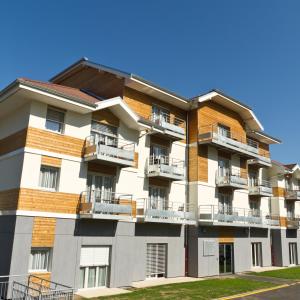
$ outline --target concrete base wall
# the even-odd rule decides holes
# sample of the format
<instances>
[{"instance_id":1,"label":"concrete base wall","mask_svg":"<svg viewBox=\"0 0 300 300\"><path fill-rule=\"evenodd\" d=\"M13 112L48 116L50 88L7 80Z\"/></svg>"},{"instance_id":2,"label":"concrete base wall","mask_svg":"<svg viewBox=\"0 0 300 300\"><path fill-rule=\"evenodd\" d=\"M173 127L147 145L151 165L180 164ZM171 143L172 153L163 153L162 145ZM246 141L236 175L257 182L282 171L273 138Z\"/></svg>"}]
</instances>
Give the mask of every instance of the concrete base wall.
<instances>
[{"instance_id":1,"label":"concrete base wall","mask_svg":"<svg viewBox=\"0 0 300 300\"><path fill-rule=\"evenodd\" d=\"M201 226L197 228L189 228L189 238L188 242L189 248L189 260L188 264L189 268L188 272L189 276L201 277L219 275L219 242L221 241L220 234L221 227L213 226ZM262 242L262 262L263 266L271 266L271 251L269 229L253 228L230 227L232 235L234 254L234 273L249 271L252 267L251 243L256 242ZM212 244L212 251L209 256L204 253L204 242L209 240Z\"/></svg>"},{"instance_id":2,"label":"concrete base wall","mask_svg":"<svg viewBox=\"0 0 300 300\"><path fill-rule=\"evenodd\" d=\"M146 255L147 243L163 243L167 244L167 277L173 277L184 276L185 272L185 259L184 238L183 225L147 223L143 224L136 223L98 220L83 220L57 219L54 245L53 249L51 275L51 280L77 288L79 286L80 254L82 246L111 246L109 283L109 287L115 287L130 286L133 281L145 280L146 276ZM0 264L4 274L26 274L28 270L32 236L33 217L15 217L15 223L11 220L11 230L6 233L0 231L0 241L3 239L7 240L9 236L12 241L11 246L6 242L6 247L1 251L7 262L11 262L10 266ZM2 220L8 224L8 220Z\"/></svg>"}]
</instances>

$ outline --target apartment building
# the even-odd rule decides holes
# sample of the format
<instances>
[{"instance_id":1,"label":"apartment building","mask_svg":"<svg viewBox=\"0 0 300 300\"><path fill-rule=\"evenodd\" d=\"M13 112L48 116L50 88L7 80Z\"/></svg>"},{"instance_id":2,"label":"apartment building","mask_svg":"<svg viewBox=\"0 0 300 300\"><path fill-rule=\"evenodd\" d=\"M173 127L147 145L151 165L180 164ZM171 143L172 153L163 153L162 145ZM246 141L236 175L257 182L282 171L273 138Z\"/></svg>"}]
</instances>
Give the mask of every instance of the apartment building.
<instances>
[{"instance_id":1,"label":"apartment building","mask_svg":"<svg viewBox=\"0 0 300 300\"><path fill-rule=\"evenodd\" d=\"M253 267L264 266L271 266L271 251L270 228L279 227L279 219L271 216L269 208L272 189L266 170L271 167L269 145L281 142L265 133L262 126L251 109L244 104L216 90L192 99L193 107L189 114L189 202L198 208L198 227L190 227L188 240L189 268L189 275L199 277L247 271Z\"/></svg>"},{"instance_id":2,"label":"apartment building","mask_svg":"<svg viewBox=\"0 0 300 300\"><path fill-rule=\"evenodd\" d=\"M134 282L150 278L188 276L200 277L246 271L254 267L286 264L281 262L288 252L281 250L282 237L287 231L283 225L284 211L280 210L281 200L276 198L280 174L270 157L269 145L281 143L278 139L267 135L250 107L216 90L189 100L160 87L138 76L81 59L47 82L19 79L0 92L0 275L29 273L80 289L129 286ZM285 166L283 170L296 178L298 173L296 166ZM288 168L294 169L292 173L287 172Z\"/></svg>"},{"instance_id":3,"label":"apartment building","mask_svg":"<svg viewBox=\"0 0 300 300\"><path fill-rule=\"evenodd\" d=\"M188 103L185 99L132 75L89 62L83 59L53 78L50 83L23 79L18 79L0 93L0 211L0 269L1 275L31 273L79 289L83 288L129 286L132 282L157 277L176 277L185 275L185 252L184 225L195 224L195 215L186 204L186 123Z\"/></svg>"},{"instance_id":4,"label":"apartment building","mask_svg":"<svg viewBox=\"0 0 300 300\"><path fill-rule=\"evenodd\" d=\"M271 204L271 208L272 213L280 216L280 228L273 229L271 233L272 239L273 264L277 266L282 266L297 265L300 260L299 253L300 253L299 232L300 202L299 204L300 196L300 170L298 164L293 164L285 165L279 162L273 161L272 166L269 170L269 175L272 179L273 193Z\"/></svg>"}]
</instances>

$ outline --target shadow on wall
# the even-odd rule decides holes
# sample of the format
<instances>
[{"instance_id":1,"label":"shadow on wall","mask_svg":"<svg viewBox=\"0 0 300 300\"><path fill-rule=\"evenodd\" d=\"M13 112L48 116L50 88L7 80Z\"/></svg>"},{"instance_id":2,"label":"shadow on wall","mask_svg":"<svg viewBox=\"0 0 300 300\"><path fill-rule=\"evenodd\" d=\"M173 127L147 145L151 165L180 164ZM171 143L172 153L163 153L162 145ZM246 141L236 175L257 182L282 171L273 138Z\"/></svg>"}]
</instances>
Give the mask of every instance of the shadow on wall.
<instances>
[{"instance_id":1,"label":"shadow on wall","mask_svg":"<svg viewBox=\"0 0 300 300\"><path fill-rule=\"evenodd\" d=\"M135 226L135 236L149 236L170 237L180 237L182 234L182 225L178 224L171 224L151 223L136 223Z\"/></svg>"},{"instance_id":2,"label":"shadow on wall","mask_svg":"<svg viewBox=\"0 0 300 300\"><path fill-rule=\"evenodd\" d=\"M76 220L75 224L74 235L75 236L93 236L98 237L96 236L103 237L115 237L116 233L117 223L117 221L113 221L111 220L107 221L103 220Z\"/></svg>"}]
</instances>

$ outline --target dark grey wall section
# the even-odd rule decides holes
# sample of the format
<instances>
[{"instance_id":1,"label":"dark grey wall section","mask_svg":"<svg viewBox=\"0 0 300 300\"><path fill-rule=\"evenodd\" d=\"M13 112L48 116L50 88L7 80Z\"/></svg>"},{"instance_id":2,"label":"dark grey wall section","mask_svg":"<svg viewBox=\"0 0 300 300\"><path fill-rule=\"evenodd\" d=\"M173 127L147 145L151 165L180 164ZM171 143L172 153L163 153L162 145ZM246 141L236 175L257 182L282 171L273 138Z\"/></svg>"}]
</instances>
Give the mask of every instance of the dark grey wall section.
<instances>
[{"instance_id":1,"label":"dark grey wall section","mask_svg":"<svg viewBox=\"0 0 300 300\"><path fill-rule=\"evenodd\" d=\"M184 276L185 257L184 244L183 226L179 225L159 224L141 224L137 223L95 220L79 220L57 219L56 228L56 234L53 252L52 273L52 280L77 288L79 285L80 251L82 246L111 246L111 261L109 287L115 287L130 286L133 281L144 280L146 275L146 243L168 243L168 248L167 277Z\"/></svg>"},{"instance_id":2,"label":"dark grey wall section","mask_svg":"<svg viewBox=\"0 0 300 300\"><path fill-rule=\"evenodd\" d=\"M33 221L34 217L29 217L17 216L16 221L14 237L11 263L10 272L11 276L15 274L18 275L28 274L29 263L29 259L31 248L32 237Z\"/></svg>"},{"instance_id":3,"label":"dark grey wall section","mask_svg":"<svg viewBox=\"0 0 300 300\"><path fill-rule=\"evenodd\" d=\"M187 231L188 237L188 276L194 277L198 277L199 276L198 269L198 227L196 226L189 226Z\"/></svg>"},{"instance_id":4,"label":"dark grey wall section","mask_svg":"<svg viewBox=\"0 0 300 300\"><path fill-rule=\"evenodd\" d=\"M8 275L10 272L11 257L12 253L14 236L15 229L16 217L14 216L0 216L0 276L3 275Z\"/></svg>"}]
</instances>

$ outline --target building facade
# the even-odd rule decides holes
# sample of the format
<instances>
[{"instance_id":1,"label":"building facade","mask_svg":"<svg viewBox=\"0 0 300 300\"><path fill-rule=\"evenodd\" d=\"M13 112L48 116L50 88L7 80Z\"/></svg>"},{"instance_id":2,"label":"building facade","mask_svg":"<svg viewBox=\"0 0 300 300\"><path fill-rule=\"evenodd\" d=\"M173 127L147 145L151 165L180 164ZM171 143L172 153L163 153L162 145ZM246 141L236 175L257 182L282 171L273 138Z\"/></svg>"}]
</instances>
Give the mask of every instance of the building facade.
<instances>
[{"instance_id":1,"label":"building facade","mask_svg":"<svg viewBox=\"0 0 300 300\"><path fill-rule=\"evenodd\" d=\"M284 227L291 219L281 207L279 171L270 158L269 145L280 142L266 133L250 108L216 90L189 100L162 88L137 76L82 59L47 82L19 79L0 92L0 245L0 275L29 273L80 289L103 287L123 287L148 278L188 276L198 277L246 271L259 266L298 264L298 260L286 259L287 250L279 250L287 242L292 258L298 255L289 244L297 242L297 229L293 229L293 241L284 241L290 231ZM293 169L289 175L296 179L299 171ZM293 221L300 223L295 215Z\"/></svg>"}]
</instances>

